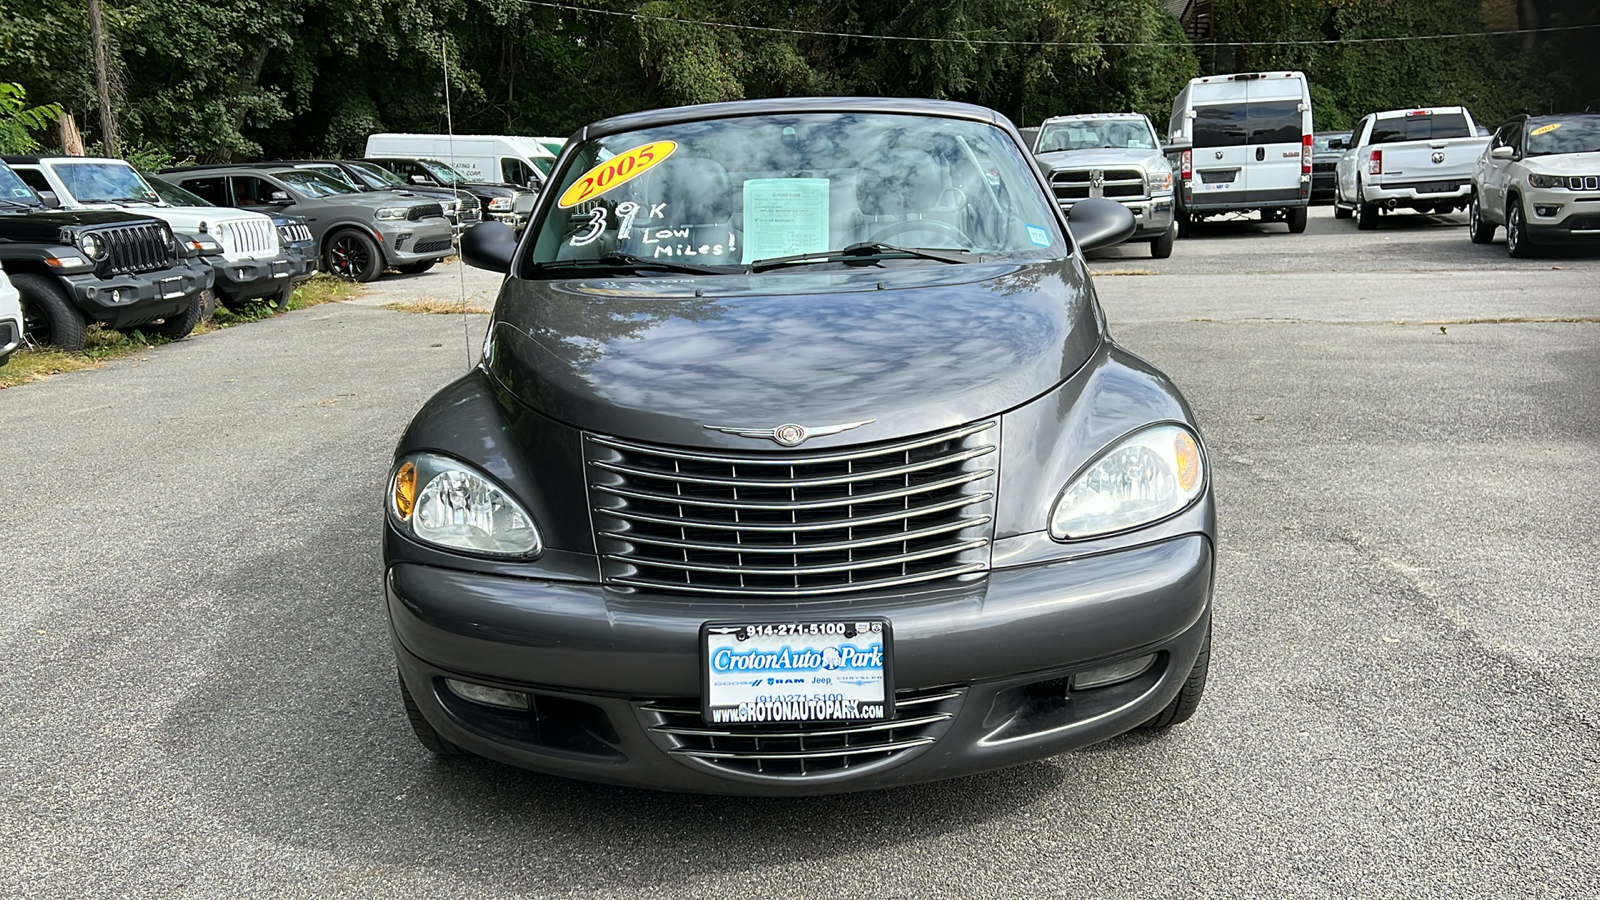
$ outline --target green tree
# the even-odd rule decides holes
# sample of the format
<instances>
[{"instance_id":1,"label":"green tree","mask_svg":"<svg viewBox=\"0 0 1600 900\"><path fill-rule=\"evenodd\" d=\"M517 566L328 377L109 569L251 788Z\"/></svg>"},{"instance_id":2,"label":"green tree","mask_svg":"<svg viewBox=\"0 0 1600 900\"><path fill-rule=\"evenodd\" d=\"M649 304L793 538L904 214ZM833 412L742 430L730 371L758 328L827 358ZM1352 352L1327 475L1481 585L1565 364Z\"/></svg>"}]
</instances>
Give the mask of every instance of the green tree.
<instances>
[{"instance_id":1,"label":"green tree","mask_svg":"<svg viewBox=\"0 0 1600 900\"><path fill-rule=\"evenodd\" d=\"M29 107L26 102L26 92L20 84L10 83L0 83L0 153L7 154L31 153L39 149L39 144L30 133L44 130L61 115L62 111L58 103Z\"/></svg>"}]
</instances>

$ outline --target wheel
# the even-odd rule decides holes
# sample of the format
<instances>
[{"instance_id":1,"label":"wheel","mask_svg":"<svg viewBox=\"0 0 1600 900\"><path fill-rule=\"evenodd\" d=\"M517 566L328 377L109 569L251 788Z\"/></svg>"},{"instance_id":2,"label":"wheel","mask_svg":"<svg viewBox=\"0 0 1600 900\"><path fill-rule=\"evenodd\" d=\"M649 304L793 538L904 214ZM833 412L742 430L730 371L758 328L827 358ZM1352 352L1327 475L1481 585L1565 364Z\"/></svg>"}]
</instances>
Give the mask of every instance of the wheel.
<instances>
[{"instance_id":1,"label":"wheel","mask_svg":"<svg viewBox=\"0 0 1600 900\"><path fill-rule=\"evenodd\" d=\"M176 341L188 336L197 325L202 321L205 307L204 290L194 295L191 302L182 311L167 318L160 323L141 326L142 330Z\"/></svg>"},{"instance_id":2,"label":"wheel","mask_svg":"<svg viewBox=\"0 0 1600 900\"><path fill-rule=\"evenodd\" d=\"M460 747L438 733L426 719L404 681L402 676L399 680L402 697L410 724L419 743L436 756L443 757L463 756L464 752Z\"/></svg>"},{"instance_id":3,"label":"wheel","mask_svg":"<svg viewBox=\"0 0 1600 900\"><path fill-rule=\"evenodd\" d=\"M1349 207L1340 205L1336 202L1333 209L1333 214L1335 219L1346 220L1352 218L1353 212Z\"/></svg>"},{"instance_id":4,"label":"wheel","mask_svg":"<svg viewBox=\"0 0 1600 900\"><path fill-rule=\"evenodd\" d=\"M1506 245L1509 256L1516 258L1528 258L1534 256L1534 247L1527 233L1524 217L1519 198L1514 196L1509 200L1506 215Z\"/></svg>"},{"instance_id":5,"label":"wheel","mask_svg":"<svg viewBox=\"0 0 1600 900\"><path fill-rule=\"evenodd\" d=\"M1491 243L1497 230L1497 225L1484 219L1481 213L1478 196L1474 193L1469 208L1469 236L1471 241L1476 244L1486 244Z\"/></svg>"},{"instance_id":6,"label":"wheel","mask_svg":"<svg viewBox=\"0 0 1600 900\"><path fill-rule=\"evenodd\" d=\"M1155 259L1165 259L1171 256L1172 251L1178 227L1174 224L1160 236L1151 241L1151 256Z\"/></svg>"},{"instance_id":7,"label":"wheel","mask_svg":"<svg viewBox=\"0 0 1600 900\"><path fill-rule=\"evenodd\" d=\"M1376 228L1379 212L1376 204L1367 203L1364 198L1364 189L1358 181L1355 217L1358 230L1371 230Z\"/></svg>"},{"instance_id":8,"label":"wheel","mask_svg":"<svg viewBox=\"0 0 1600 900\"><path fill-rule=\"evenodd\" d=\"M1159 713L1143 724L1141 728L1163 730L1187 721L1195 713L1203 694L1208 674L1211 643L1211 630L1208 624L1204 641L1194 664L1178 695Z\"/></svg>"},{"instance_id":9,"label":"wheel","mask_svg":"<svg viewBox=\"0 0 1600 900\"><path fill-rule=\"evenodd\" d=\"M1177 228L1177 237L1182 238L1187 238L1191 236L1193 221L1187 211L1180 207L1175 210L1175 220Z\"/></svg>"},{"instance_id":10,"label":"wheel","mask_svg":"<svg viewBox=\"0 0 1600 900\"><path fill-rule=\"evenodd\" d=\"M29 345L53 347L70 352L81 352L84 348L87 324L82 316L73 306L64 290L54 277L35 274L10 274L11 283L19 293L23 316L24 339Z\"/></svg>"},{"instance_id":11,"label":"wheel","mask_svg":"<svg viewBox=\"0 0 1600 900\"><path fill-rule=\"evenodd\" d=\"M280 313L288 310L292 299L293 288L292 285L286 285L275 295L271 298L269 298L271 303L274 307L274 311Z\"/></svg>"},{"instance_id":12,"label":"wheel","mask_svg":"<svg viewBox=\"0 0 1600 900\"><path fill-rule=\"evenodd\" d=\"M348 229L336 233L329 238L324 253L325 265L330 272L343 280L366 283L377 278L383 267L383 258L381 252L372 239L360 231Z\"/></svg>"},{"instance_id":13,"label":"wheel","mask_svg":"<svg viewBox=\"0 0 1600 900\"><path fill-rule=\"evenodd\" d=\"M888 225L868 238L869 243L883 242L906 233L913 233L919 231L938 232L948 236L957 241L956 246L965 248L971 245L971 239L962 229L950 223L935 219L909 219Z\"/></svg>"},{"instance_id":14,"label":"wheel","mask_svg":"<svg viewBox=\"0 0 1600 900\"><path fill-rule=\"evenodd\" d=\"M1308 219L1308 207L1292 207L1287 212L1288 229L1291 234L1301 234L1306 230Z\"/></svg>"},{"instance_id":15,"label":"wheel","mask_svg":"<svg viewBox=\"0 0 1600 900\"><path fill-rule=\"evenodd\" d=\"M426 260L397 266L398 271L404 274L411 275L423 274L435 266L436 260Z\"/></svg>"}]
</instances>

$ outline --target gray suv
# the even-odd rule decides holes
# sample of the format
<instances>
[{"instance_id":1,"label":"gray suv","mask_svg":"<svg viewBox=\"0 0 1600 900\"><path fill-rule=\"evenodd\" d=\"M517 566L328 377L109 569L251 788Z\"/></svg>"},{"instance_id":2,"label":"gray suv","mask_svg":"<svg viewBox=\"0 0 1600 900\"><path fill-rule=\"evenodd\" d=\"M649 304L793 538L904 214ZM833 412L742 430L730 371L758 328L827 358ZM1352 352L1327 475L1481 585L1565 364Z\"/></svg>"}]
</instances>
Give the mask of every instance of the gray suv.
<instances>
[{"instance_id":1,"label":"gray suv","mask_svg":"<svg viewBox=\"0 0 1600 900\"><path fill-rule=\"evenodd\" d=\"M438 201L386 192L363 193L315 171L274 164L252 168L235 165L212 167L185 167L163 170L169 180L217 205L305 217L324 268L342 279L361 282L373 281L389 266L411 275L428 270L438 260L453 253L453 229Z\"/></svg>"}]
</instances>

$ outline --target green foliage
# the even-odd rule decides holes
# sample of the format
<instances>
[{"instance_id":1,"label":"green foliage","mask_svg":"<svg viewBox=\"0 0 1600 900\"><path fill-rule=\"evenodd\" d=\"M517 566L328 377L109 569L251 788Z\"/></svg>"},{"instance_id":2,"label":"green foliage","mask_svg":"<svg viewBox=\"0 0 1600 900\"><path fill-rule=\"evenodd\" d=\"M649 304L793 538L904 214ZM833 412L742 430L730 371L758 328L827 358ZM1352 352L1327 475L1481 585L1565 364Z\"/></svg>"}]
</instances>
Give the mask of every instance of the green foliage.
<instances>
[{"instance_id":1,"label":"green foliage","mask_svg":"<svg viewBox=\"0 0 1600 900\"><path fill-rule=\"evenodd\" d=\"M0 83L0 153L13 154L34 152L40 147L30 133L44 130L63 113L58 104L30 107L26 104L26 93L21 85L13 83Z\"/></svg>"}]
</instances>

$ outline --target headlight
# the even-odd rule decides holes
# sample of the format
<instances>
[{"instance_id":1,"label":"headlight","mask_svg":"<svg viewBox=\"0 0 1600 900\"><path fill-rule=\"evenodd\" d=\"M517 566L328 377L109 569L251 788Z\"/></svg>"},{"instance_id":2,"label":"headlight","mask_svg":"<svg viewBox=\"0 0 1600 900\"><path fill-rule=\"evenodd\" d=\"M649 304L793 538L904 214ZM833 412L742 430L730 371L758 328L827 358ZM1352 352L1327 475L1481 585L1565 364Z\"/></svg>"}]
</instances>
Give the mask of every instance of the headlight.
<instances>
[{"instance_id":1,"label":"headlight","mask_svg":"<svg viewBox=\"0 0 1600 900\"><path fill-rule=\"evenodd\" d=\"M1530 186L1541 189L1559 188L1564 187L1565 183L1563 177L1557 176L1536 174L1530 173L1527 177Z\"/></svg>"},{"instance_id":2,"label":"headlight","mask_svg":"<svg viewBox=\"0 0 1600 900\"><path fill-rule=\"evenodd\" d=\"M492 211L502 212L511 210L513 206L512 198L508 197L496 197L491 199L488 205L488 209Z\"/></svg>"},{"instance_id":3,"label":"headlight","mask_svg":"<svg viewBox=\"0 0 1600 900\"><path fill-rule=\"evenodd\" d=\"M1194 434L1178 425L1161 425L1142 429L1116 442L1065 487L1052 512L1049 531L1056 540L1080 539L1138 527L1168 517L1190 506L1199 496L1206 482L1205 461Z\"/></svg>"},{"instance_id":4,"label":"headlight","mask_svg":"<svg viewBox=\"0 0 1600 900\"><path fill-rule=\"evenodd\" d=\"M223 249L219 242L207 236L202 235L198 235L188 242L189 248L203 254L214 254L221 253Z\"/></svg>"},{"instance_id":5,"label":"headlight","mask_svg":"<svg viewBox=\"0 0 1600 900\"><path fill-rule=\"evenodd\" d=\"M1152 193L1172 191L1172 175L1170 171L1147 173L1146 178L1148 191Z\"/></svg>"},{"instance_id":6,"label":"headlight","mask_svg":"<svg viewBox=\"0 0 1600 900\"><path fill-rule=\"evenodd\" d=\"M79 235L76 242L79 249L91 260L98 261L105 258L107 251L105 243L100 236L92 233L84 233Z\"/></svg>"},{"instance_id":7,"label":"headlight","mask_svg":"<svg viewBox=\"0 0 1600 900\"><path fill-rule=\"evenodd\" d=\"M420 541L450 549L495 556L534 556L542 550L542 540L532 520L516 501L484 475L464 464L432 454L418 454L405 458L390 479L389 514L402 529Z\"/></svg>"},{"instance_id":8,"label":"headlight","mask_svg":"<svg viewBox=\"0 0 1600 900\"><path fill-rule=\"evenodd\" d=\"M389 208L381 208L376 211L375 218L379 220L405 220L409 212L409 207L391 207Z\"/></svg>"}]
</instances>

